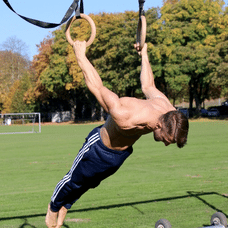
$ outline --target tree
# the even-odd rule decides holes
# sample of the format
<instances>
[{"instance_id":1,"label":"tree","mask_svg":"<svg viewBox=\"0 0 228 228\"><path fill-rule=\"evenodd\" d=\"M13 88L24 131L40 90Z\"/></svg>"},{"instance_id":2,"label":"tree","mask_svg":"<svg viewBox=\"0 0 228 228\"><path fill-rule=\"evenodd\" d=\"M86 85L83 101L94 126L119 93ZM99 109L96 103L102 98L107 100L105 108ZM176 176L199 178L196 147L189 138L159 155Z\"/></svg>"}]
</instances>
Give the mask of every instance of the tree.
<instances>
[{"instance_id":1,"label":"tree","mask_svg":"<svg viewBox=\"0 0 228 228\"><path fill-rule=\"evenodd\" d=\"M15 113L32 112L34 109L34 107L30 104L25 101L25 94L27 91L31 86L31 79L29 74L25 74L20 80L16 80L12 86L11 85L10 90L5 99L3 104L3 108L5 108L1 111L4 113Z\"/></svg>"},{"instance_id":2,"label":"tree","mask_svg":"<svg viewBox=\"0 0 228 228\"><path fill-rule=\"evenodd\" d=\"M1 49L9 52L16 53L21 56L28 60L29 60L28 55L28 45L27 47L26 43L19 39L15 36L10 36L12 37L7 38L7 40L0 45L0 51Z\"/></svg>"},{"instance_id":3,"label":"tree","mask_svg":"<svg viewBox=\"0 0 228 228\"><path fill-rule=\"evenodd\" d=\"M215 52L211 55L209 65L208 63L210 70L211 68L211 75L212 79L211 82L210 91L209 93L212 98L216 98L221 96L224 97L228 97L228 40L228 39L224 41L219 43L215 48Z\"/></svg>"},{"instance_id":4,"label":"tree","mask_svg":"<svg viewBox=\"0 0 228 228\"><path fill-rule=\"evenodd\" d=\"M30 71L30 61L27 59L26 54L26 47L24 43L20 40L19 40L14 37L15 38L10 38L5 42L1 45L2 52L1 50L0 53L0 112L3 108L3 103L8 99L7 97L11 87L12 87L15 82L19 80L26 74Z\"/></svg>"},{"instance_id":5,"label":"tree","mask_svg":"<svg viewBox=\"0 0 228 228\"><path fill-rule=\"evenodd\" d=\"M155 24L153 26L157 33L156 45L153 52L157 57L157 65L155 73L157 77L160 77L163 82L166 91L168 94L168 88L173 88L175 96L183 95L184 94L178 93L187 87L189 88L189 95L190 107L192 107L193 100L195 100L197 109L199 110L202 102L209 96L209 88L212 79L208 65L210 56L214 52L214 48L219 41L219 38L223 31L224 26L222 23L224 14L223 7L224 2L217 0L213 1L207 0L182 0L178 1L167 1L161 9L161 19ZM175 75L178 80L175 80Z\"/></svg>"},{"instance_id":6,"label":"tree","mask_svg":"<svg viewBox=\"0 0 228 228\"><path fill-rule=\"evenodd\" d=\"M25 113L32 112L34 109L34 105L28 102L26 102L25 97L25 95L28 90L28 89L32 87L32 79L30 74L28 73L27 73L20 79L18 88L17 88L12 99L11 110L11 112L20 113L27 112Z\"/></svg>"},{"instance_id":7,"label":"tree","mask_svg":"<svg viewBox=\"0 0 228 228\"><path fill-rule=\"evenodd\" d=\"M128 95L132 96L139 93L140 83L139 84L140 60L133 46L136 40L136 31L138 20L138 14L134 12L127 12L119 14L108 14L90 15L96 24L97 30L97 35L95 41L87 50L87 56L98 71L102 78L105 85L120 96ZM87 110L88 114L90 111L85 106L91 106L91 113L102 112L97 110L98 107L95 99L87 89L84 82L82 72L78 65L72 48L65 39L65 24L53 33L53 38L45 40L40 46L39 53L33 60L33 66L36 72L37 82L35 88L31 89L27 96L30 100L33 94L43 103L51 103L51 101L58 100L58 104L67 104L72 110L76 109L78 117L82 116L82 110ZM87 40L90 35L90 31L89 24L84 20L78 20L72 24L71 35L73 40L79 39L83 40ZM149 11L149 20L156 20L156 14L151 15L153 11Z\"/></svg>"},{"instance_id":8,"label":"tree","mask_svg":"<svg viewBox=\"0 0 228 228\"><path fill-rule=\"evenodd\" d=\"M25 43L15 37L10 37L0 46L2 51L0 51L0 56L1 60L0 65L1 72L1 76L0 80L4 81L4 82L7 87L7 89L15 82L13 81L20 79L21 76L28 70L30 66L30 62L27 57L27 47Z\"/></svg>"},{"instance_id":9,"label":"tree","mask_svg":"<svg viewBox=\"0 0 228 228\"><path fill-rule=\"evenodd\" d=\"M92 48L88 52L88 57L91 58L96 69L98 69L105 85L120 96L141 96L140 82L139 78L141 61L133 45L136 43L136 33L138 21L138 13L131 11L119 14L100 14L97 20L98 27L97 38ZM154 22L157 18L157 11L151 9L146 12L147 23L150 24Z\"/></svg>"},{"instance_id":10,"label":"tree","mask_svg":"<svg viewBox=\"0 0 228 228\"><path fill-rule=\"evenodd\" d=\"M220 35L218 44L215 46L215 50L213 54L210 57L208 66L211 72L212 82L210 88L210 96L214 98L216 95L216 98L221 96L223 97L227 97L228 99L228 17L227 15L228 11L228 7L226 7L222 18L221 17L220 29L222 30Z\"/></svg>"},{"instance_id":11,"label":"tree","mask_svg":"<svg viewBox=\"0 0 228 228\"><path fill-rule=\"evenodd\" d=\"M12 102L14 95L18 88L20 83L19 80L16 80L12 86L11 85L10 90L7 95L7 96L4 97L3 106L2 104L3 108L2 113L11 113L11 108Z\"/></svg>"}]
</instances>

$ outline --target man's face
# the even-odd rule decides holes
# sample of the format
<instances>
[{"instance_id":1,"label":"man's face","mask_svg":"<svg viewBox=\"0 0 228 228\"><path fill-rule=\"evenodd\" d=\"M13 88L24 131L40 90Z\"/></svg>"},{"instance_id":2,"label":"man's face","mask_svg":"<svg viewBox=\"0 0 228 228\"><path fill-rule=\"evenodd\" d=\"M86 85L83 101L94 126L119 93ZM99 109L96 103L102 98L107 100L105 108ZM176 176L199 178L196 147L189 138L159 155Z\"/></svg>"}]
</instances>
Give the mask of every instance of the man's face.
<instances>
[{"instance_id":1,"label":"man's face","mask_svg":"<svg viewBox=\"0 0 228 228\"><path fill-rule=\"evenodd\" d=\"M154 131L154 137L155 141L162 141L165 145L166 146L167 146L171 144L171 141L166 137L165 136L165 135L161 128L157 129Z\"/></svg>"}]
</instances>

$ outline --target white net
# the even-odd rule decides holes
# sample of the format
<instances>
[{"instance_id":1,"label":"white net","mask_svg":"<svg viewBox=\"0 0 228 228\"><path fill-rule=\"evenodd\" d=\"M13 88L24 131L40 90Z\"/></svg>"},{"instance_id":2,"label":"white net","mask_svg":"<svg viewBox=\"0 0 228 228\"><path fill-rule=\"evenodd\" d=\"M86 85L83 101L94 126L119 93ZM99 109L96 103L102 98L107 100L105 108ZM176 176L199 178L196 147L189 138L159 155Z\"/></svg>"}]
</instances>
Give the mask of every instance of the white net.
<instances>
[{"instance_id":1,"label":"white net","mask_svg":"<svg viewBox=\"0 0 228 228\"><path fill-rule=\"evenodd\" d=\"M5 114L0 114L0 134L13 134L32 133L41 133L41 118L40 113L9 113Z\"/></svg>"}]
</instances>

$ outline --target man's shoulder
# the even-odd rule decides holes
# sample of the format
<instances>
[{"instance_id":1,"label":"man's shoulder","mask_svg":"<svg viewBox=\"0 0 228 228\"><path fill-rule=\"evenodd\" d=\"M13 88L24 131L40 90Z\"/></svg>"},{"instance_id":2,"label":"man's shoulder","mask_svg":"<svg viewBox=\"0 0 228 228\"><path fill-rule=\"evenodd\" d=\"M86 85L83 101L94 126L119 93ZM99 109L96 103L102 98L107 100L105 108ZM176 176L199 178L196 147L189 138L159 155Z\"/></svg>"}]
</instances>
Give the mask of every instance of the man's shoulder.
<instances>
[{"instance_id":1,"label":"man's shoulder","mask_svg":"<svg viewBox=\"0 0 228 228\"><path fill-rule=\"evenodd\" d=\"M157 110L158 111L162 114L164 114L170 111L172 111L176 110L175 108L170 102L166 96L162 97L164 96L156 96L158 97L154 97L147 100L150 104L153 110Z\"/></svg>"},{"instance_id":2,"label":"man's shoulder","mask_svg":"<svg viewBox=\"0 0 228 228\"><path fill-rule=\"evenodd\" d=\"M129 104L129 105L133 103L135 104L136 103L141 104L145 103L146 99L142 99L134 97L121 97L120 100L121 104Z\"/></svg>"},{"instance_id":3,"label":"man's shoulder","mask_svg":"<svg viewBox=\"0 0 228 228\"><path fill-rule=\"evenodd\" d=\"M131 101L136 101L141 100L141 99L134 97L130 97L124 96L126 97L120 97L120 101L124 102Z\"/></svg>"}]
</instances>

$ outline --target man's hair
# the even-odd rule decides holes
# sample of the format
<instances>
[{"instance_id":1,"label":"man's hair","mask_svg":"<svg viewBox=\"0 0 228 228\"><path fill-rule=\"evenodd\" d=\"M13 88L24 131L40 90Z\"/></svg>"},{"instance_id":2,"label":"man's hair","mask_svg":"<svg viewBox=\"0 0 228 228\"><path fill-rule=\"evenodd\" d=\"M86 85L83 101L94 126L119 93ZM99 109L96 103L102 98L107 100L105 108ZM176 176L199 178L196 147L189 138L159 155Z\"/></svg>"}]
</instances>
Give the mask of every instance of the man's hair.
<instances>
[{"instance_id":1,"label":"man's hair","mask_svg":"<svg viewBox=\"0 0 228 228\"><path fill-rule=\"evenodd\" d=\"M187 137L189 128L189 124L188 119L184 114L179 111L171 111L161 116L162 130L172 139L172 143L177 143L177 145L180 149L181 148L185 145L187 141Z\"/></svg>"}]
</instances>

